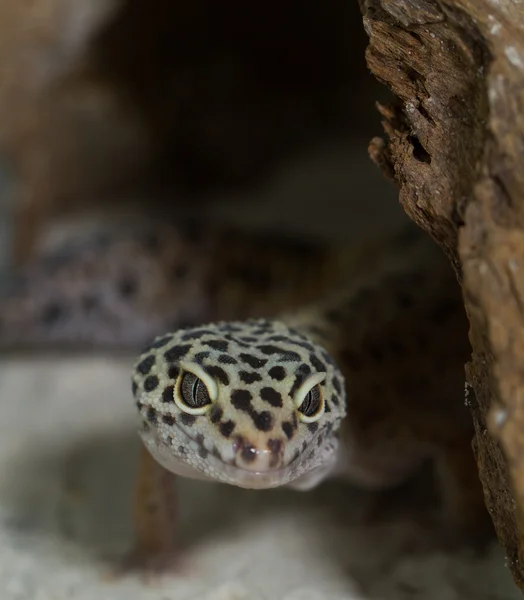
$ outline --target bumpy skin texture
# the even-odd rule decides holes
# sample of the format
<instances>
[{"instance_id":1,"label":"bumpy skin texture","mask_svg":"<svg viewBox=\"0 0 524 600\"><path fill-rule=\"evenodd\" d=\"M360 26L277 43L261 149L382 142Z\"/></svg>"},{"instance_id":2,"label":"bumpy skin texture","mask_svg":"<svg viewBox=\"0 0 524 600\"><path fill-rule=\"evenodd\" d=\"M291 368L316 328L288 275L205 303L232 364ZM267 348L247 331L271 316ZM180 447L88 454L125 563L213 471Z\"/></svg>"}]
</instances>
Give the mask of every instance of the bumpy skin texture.
<instances>
[{"instance_id":1,"label":"bumpy skin texture","mask_svg":"<svg viewBox=\"0 0 524 600\"><path fill-rule=\"evenodd\" d=\"M142 436L153 455L170 470L178 474L213 480L249 488L268 488L311 479L316 471L335 461L338 442L336 433L345 414L345 395L343 378L326 351L303 335L278 322L259 319L236 322L225 322L181 331L157 339L140 358L133 375L133 389L142 420ZM206 386L210 396L208 404L200 410L186 405L183 399L184 377L192 373ZM304 416L299 409L308 393L315 385L319 386L319 408L313 416Z\"/></svg>"},{"instance_id":2,"label":"bumpy skin texture","mask_svg":"<svg viewBox=\"0 0 524 600\"><path fill-rule=\"evenodd\" d=\"M137 360L133 374L133 390L145 446L135 504L138 536L137 557L151 567L170 565L177 548L172 492L166 481L167 472L254 488L285 485L307 490L328 477L340 477L371 488L387 488L408 479L428 457L435 461L449 530L475 536L484 531L487 516L471 448L472 426L463 402L464 364L470 353L465 316L457 282L445 256L427 236L412 228L360 246L324 247L215 229L196 237L187 230L163 226L139 237L135 231L107 242L103 252L89 247L30 269L25 287L16 288L0 307L0 346L47 344L136 347L148 337L149 345ZM320 386L324 405L314 422L304 423L297 394L301 385ZM85 294L98 293L98 302L86 327ZM42 319L52 300L61 304L53 319ZM195 415L181 399L205 400ZM186 277L179 281L180 265L186 266ZM122 278L127 277L127 293L122 294ZM277 366L284 370L275 378Z\"/></svg>"}]
</instances>

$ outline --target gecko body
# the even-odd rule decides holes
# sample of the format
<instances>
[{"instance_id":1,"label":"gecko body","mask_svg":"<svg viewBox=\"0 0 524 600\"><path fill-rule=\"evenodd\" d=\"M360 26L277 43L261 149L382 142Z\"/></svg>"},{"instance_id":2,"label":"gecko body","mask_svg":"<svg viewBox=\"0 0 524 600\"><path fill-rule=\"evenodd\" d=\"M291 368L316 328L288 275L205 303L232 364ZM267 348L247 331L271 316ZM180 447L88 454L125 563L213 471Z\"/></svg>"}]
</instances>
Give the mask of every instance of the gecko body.
<instances>
[{"instance_id":1,"label":"gecko body","mask_svg":"<svg viewBox=\"0 0 524 600\"><path fill-rule=\"evenodd\" d=\"M467 322L456 277L440 249L414 226L365 244L319 244L203 227L198 236L166 224L145 234L130 230L98 247L86 247L57 260L37 261L25 271L25 283L0 302L0 348L62 345L137 350L146 345L133 367L132 384L140 435L144 443L136 492L137 554L147 564L151 556L171 556L178 548L173 476L191 477L255 489L285 486L300 490L311 489L328 478L342 478L367 488L385 489L406 481L429 458L435 465L447 529L472 536L485 528L487 517L471 445L473 426L463 400L464 364L470 357Z\"/></svg>"}]
</instances>

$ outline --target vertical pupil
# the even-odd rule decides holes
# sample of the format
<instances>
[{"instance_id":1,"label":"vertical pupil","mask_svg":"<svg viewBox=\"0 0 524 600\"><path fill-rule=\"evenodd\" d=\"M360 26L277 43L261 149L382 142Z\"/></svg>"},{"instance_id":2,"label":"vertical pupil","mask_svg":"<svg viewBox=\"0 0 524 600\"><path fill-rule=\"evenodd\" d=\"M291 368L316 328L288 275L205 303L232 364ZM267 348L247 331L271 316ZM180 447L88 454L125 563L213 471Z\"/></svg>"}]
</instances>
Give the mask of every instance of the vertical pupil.
<instances>
[{"instance_id":1,"label":"vertical pupil","mask_svg":"<svg viewBox=\"0 0 524 600\"><path fill-rule=\"evenodd\" d=\"M200 379L196 378L195 379L192 388L192 394L193 402L195 406L198 406L199 400L198 396Z\"/></svg>"},{"instance_id":2,"label":"vertical pupil","mask_svg":"<svg viewBox=\"0 0 524 600\"><path fill-rule=\"evenodd\" d=\"M303 401L299 409L304 415L310 417L314 415L318 411L320 404L320 393L317 385L313 389L308 392Z\"/></svg>"},{"instance_id":3,"label":"vertical pupil","mask_svg":"<svg viewBox=\"0 0 524 600\"><path fill-rule=\"evenodd\" d=\"M304 412L307 416L311 416L309 414L311 410L312 399L312 395L310 390L305 399L304 404L305 404L304 408Z\"/></svg>"}]
</instances>

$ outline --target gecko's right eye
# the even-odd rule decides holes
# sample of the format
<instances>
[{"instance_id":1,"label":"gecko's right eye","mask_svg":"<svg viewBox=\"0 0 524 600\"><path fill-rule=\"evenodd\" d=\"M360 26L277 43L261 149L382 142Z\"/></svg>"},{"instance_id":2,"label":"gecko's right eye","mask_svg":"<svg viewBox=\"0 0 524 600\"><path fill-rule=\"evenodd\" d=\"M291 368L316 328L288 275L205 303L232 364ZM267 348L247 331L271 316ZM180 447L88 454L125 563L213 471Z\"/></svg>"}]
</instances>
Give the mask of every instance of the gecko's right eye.
<instances>
[{"instance_id":1,"label":"gecko's right eye","mask_svg":"<svg viewBox=\"0 0 524 600\"><path fill-rule=\"evenodd\" d=\"M190 414L203 414L212 402L209 392L204 382L192 372L185 371L180 380L178 394L175 394L175 401L182 410Z\"/></svg>"},{"instance_id":2,"label":"gecko's right eye","mask_svg":"<svg viewBox=\"0 0 524 600\"><path fill-rule=\"evenodd\" d=\"M297 391L294 398L295 405L297 409L299 419L305 423L312 423L320 419L324 412L325 408L325 404L322 390L320 384L326 377L326 373L318 373L304 381Z\"/></svg>"}]
</instances>

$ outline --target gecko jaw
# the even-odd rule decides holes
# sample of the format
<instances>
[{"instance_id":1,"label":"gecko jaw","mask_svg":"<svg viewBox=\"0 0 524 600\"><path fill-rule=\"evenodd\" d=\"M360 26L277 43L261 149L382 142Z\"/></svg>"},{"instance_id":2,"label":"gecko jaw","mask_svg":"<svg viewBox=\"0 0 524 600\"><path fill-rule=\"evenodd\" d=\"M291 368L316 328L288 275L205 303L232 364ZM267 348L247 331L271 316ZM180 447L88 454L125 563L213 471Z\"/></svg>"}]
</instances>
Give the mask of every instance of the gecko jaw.
<instances>
[{"instance_id":1,"label":"gecko jaw","mask_svg":"<svg viewBox=\"0 0 524 600\"><path fill-rule=\"evenodd\" d=\"M338 444L332 442L323 452L319 452L314 458L308 457L308 449L301 453L288 464L282 467L261 469L245 468L236 464L226 462L218 455L209 453L205 459L201 459L196 452L193 461L188 452L175 452L175 447L152 429L141 429L140 435L144 444L153 457L165 468L176 475L192 479L220 482L246 489L269 489L287 485L302 477L312 470L320 468L335 452ZM177 434L183 434L186 438L186 448L198 443L184 432L178 430ZM180 441L180 435L176 438Z\"/></svg>"}]
</instances>

